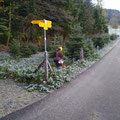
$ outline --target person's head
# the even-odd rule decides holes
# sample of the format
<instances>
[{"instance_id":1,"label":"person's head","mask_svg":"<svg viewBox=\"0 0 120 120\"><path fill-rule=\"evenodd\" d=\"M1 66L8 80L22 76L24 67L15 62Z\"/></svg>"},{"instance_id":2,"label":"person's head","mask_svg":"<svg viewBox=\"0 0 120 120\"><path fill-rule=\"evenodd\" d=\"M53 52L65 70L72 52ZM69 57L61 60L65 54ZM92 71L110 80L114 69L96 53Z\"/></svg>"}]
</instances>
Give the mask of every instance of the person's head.
<instances>
[{"instance_id":1,"label":"person's head","mask_svg":"<svg viewBox=\"0 0 120 120\"><path fill-rule=\"evenodd\" d=\"M58 47L58 51L62 51L64 49L62 47Z\"/></svg>"}]
</instances>

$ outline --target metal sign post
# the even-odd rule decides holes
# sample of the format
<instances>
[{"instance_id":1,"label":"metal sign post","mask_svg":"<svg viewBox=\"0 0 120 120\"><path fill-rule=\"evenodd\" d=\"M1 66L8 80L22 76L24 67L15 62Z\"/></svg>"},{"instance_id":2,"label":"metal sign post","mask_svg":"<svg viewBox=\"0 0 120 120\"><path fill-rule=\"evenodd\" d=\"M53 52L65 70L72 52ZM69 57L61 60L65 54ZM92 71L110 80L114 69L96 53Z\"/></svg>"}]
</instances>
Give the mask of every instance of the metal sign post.
<instances>
[{"instance_id":1,"label":"metal sign post","mask_svg":"<svg viewBox=\"0 0 120 120\"><path fill-rule=\"evenodd\" d=\"M46 38L46 30L44 28L44 43L45 55L45 79L48 80L48 56L47 51ZM46 25L46 20L44 18L44 22Z\"/></svg>"},{"instance_id":2,"label":"metal sign post","mask_svg":"<svg viewBox=\"0 0 120 120\"><path fill-rule=\"evenodd\" d=\"M40 28L41 27L44 28L44 44L45 54L44 55L45 59L43 61L34 72L35 73L41 68L44 63L45 67L44 65L45 72L45 79L48 80L48 65L50 69L53 74L55 75L55 74L48 60L47 46L46 43L46 30L49 30L47 29L52 27L52 22L48 20L43 19L45 20L43 20L34 20L30 22L33 24L38 24ZM55 77L55 76L54 75L54 77Z\"/></svg>"}]
</instances>

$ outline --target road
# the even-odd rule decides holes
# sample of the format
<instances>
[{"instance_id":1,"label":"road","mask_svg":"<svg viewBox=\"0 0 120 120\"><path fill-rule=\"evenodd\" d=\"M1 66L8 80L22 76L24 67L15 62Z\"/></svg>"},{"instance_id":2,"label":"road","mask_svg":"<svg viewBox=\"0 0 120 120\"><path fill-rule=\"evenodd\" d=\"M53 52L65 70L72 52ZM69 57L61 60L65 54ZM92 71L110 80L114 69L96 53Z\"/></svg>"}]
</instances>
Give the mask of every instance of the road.
<instances>
[{"instance_id":1,"label":"road","mask_svg":"<svg viewBox=\"0 0 120 120\"><path fill-rule=\"evenodd\" d=\"M76 79L65 85L60 89L54 92L43 99L21 110L15 112L3 118L0 119L3 120L120 120L120 40L117 45L110 53L103 57L100 61L95 64L85 72L79 75Z\"/></svg>"}]
</instances>

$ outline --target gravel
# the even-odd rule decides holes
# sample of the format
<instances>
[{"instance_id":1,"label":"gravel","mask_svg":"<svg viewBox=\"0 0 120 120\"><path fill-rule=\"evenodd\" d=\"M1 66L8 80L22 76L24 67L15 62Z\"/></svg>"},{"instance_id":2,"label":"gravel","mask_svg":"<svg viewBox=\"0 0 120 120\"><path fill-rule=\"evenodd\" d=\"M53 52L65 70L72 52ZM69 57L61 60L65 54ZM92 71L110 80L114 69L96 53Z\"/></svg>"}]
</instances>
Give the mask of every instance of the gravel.
<instances>
[{"instance_id":1,"label":"gravel","mask_svg":"<svg viewBox=\"0 0 120 120\"><path fill-rule=\"evenodd\" d=\"M44 93L39 93L38 91L30 92L26 92L28 91L24 90L23 85L19 83L19 84L14 82L12 79L7 79L1 80L0 78L0 118L8 114L24 107L37 101L41 99L45 96L47 95Z\"/></svg>"}]
</instances>

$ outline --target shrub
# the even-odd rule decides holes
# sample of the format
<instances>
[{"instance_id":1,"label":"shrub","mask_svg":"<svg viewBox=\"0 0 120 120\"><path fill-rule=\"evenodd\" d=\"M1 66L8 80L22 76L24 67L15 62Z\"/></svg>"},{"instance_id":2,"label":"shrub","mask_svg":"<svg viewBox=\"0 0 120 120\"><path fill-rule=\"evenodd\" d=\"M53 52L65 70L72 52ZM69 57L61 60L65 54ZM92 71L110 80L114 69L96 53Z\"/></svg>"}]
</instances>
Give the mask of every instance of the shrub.
<instances>
[{"instance_id":1,"label":"shrub","mask_svg":"<svg viewBox=\"0 0 120 120\"><path fill-rule=\"evenodd\" d=\"M48 51L56 51L56 49L61 45L48 45L47 48Z\"/></svg>"},{"instance_id":2,"label":"shrub","mask_svg":"<svg viewBox=\"0 0 120 120\"><path fill-rule=\"evenodd\" d=\"M84 53L84 57L87 59L88 59L94 56L95 54L95 49L93 43L91 39L87 39L85 40L86 42L85 41L83 49Z\"/></svg>"},{"instance_id":3,"label":"shrub","mask_svg":"<svg viewBox=\"0 0 120 120\"><path fill-rule=\"evenodd\" d=\"M96 35L98 36L94 36L93 39L93 43L96 48L99 47L100 49L104 47L104 45L110 42L110 36L108 35Z\"/></svg>"},{"instance_id":4,"label":"shrub","mask_svg":"<svg viewBox=\"0 0 120 120\"><path fill-rule=\"evenodd\" d=\"M28 57L33 54L32 53L32 52L30 48L24 44L23 43L20 47L21 55L23 57Z\"/></svg>"},{"instance_id":5,"label":"shrub","mask_svg":"<svg viewBox=\"0 0 120 120\"><path fill-rule=\"evenodd\" d=\"M32 44L31 44L28 46L24 44L19 45L21 44L15 39L13 39L10 44L9 46L10 52L11 55L14 56L28 57L31 55L36 53L37 51L37 47L36 47Z\"/></svg>"},{"instance_id":6,"label":"shrub","mask_svg":"<svg viewBox=\"0 0 120 120\"><path fill-rule=\"evenodd\" d=\"M104 42L104 44L106 44L110 42L110 35L105 35L103 36Z\"/></svg>"},{"instance_id":7,"label":"shrub","mask_svg":"<svg viewBox=\"0 0 120 120\"><path fill-rule=\"evenodd\" d=\"M38 50L36 46L35 45L31 43L28 47L32 52L32 54L33 54L37 53L37 49Z\"/></svg>"},{"instance_id":8,"label":"shrub","mask_svg":"<svg viewBox=\"0 0 120 120\"><path fill-rule=\"evenodd\" d=\"M67 51L66 55L70 58L72 59L75 58L76 60L80 58L80 48L84 47L83 46L83 38L79 36L80 37L71 37L69 41L68 43L67 41L66 48L67 46Z\"/></svg>"},{"instance_id":9,"label":"shrub","mask_svg":"<svg viewBox=\"0 0 120 120\"><path fill-rule=\"evenodd\" d=\"M92 57L94 55L95 51L94 48L95 50L93 43L91 39L88 39L83 36L79 35L73 37L71 37L69 41L66 45L67 49L66 55L70 58L73 59L74 58L76 60L80 59L80 49L83 48L84 56L87 60L88 57Z\"/></svg>"},{"instance_id":10,"label":"shrub","mask_svg":"<svg viewBox=\"0 0 120 120\"><path fill-rule=\"evenodd\" d=\"M112 34L110 37L111 40L116 40L118 36L116 34Z\"/></svg>"},{"instance_id":11,"label":"shrub","mask_svg":"<svg viewBox=\"0 0 120 120\"><path fill-rule=\"evenodd\" d=\"M19 56L20 54L20 44L18 40L14 39L10 42L9 46L10 52L10 54L13 56Z\"/></svg>"}]
</instances>

